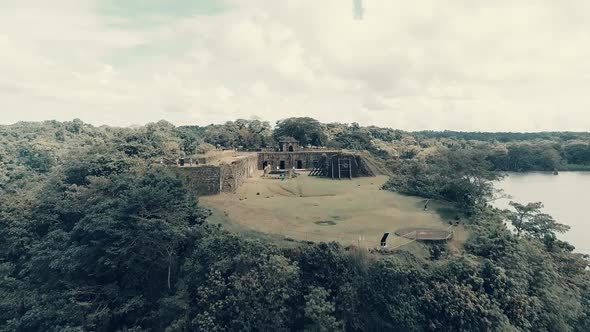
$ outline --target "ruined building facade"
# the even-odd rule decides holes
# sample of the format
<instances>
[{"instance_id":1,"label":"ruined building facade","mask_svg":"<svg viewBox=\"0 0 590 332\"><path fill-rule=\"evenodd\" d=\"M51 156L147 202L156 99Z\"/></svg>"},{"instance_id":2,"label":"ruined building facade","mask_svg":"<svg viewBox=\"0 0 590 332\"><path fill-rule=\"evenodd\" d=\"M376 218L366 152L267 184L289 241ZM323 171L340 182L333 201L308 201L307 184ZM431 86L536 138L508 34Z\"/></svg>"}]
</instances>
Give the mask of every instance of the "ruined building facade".
<instances>
[{"instance_id":1,"label":"ruined building facade","mask_svg":"<svg viewBox=\"0 0 590 332\"><path fill-rule=\"evenodd\" d=\"M356 151L334 150L301 147L298 141L292 138L279 139L277 147L253 153L230 151L223 151L196 157L188 162L175 162L175 169L186 181L187 187L199 195L212 195L224 192L233 192L249 178L255 176L258 170L263 170L267 165L272 170L286 170L293 169L310 171L308 175L326 177L336 179L343 179L364 176L374 176L380 173L366 153Z\"/></svg>"},{"instance_id":2,"label":"ruined building facade","mask_svg":"<svg viewBox=\"0 0 590 332\"><path fill-rule=\"evenodd\" d=\"M376 175L364 157L357 152L338 150L333 150L305 148L301 147L297 141L291 138L285 138L280 140L276 149L272 151L269 150L258 153L258 169L262 170L268 165L273 170L291 169L312 171L311 175L324 176L332 178L349 178L361 176L372 176Z\"/></svg>"}]
</instances>

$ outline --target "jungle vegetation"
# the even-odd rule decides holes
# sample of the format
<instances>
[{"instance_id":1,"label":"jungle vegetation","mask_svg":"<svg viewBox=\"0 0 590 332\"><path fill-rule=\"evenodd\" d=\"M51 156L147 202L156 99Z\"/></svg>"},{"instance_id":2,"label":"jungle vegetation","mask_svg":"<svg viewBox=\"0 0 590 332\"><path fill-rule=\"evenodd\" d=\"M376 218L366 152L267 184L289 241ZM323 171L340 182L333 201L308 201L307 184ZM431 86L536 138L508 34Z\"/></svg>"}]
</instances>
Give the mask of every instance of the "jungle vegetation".
<instances>
[{"instance_id":1,"label":"jungle vegetation","mask_svg":"<svg viewBox=\"0 0 590 332\"><path fill-rule=\"evenodd\" d=\"M309 118L279 121L274 128L267 121L238 120L219 125L177 127L164 121L136 128L95 127L82 121L23 123L0 127L0 331L438 331L590 331L590 278L588 257L574 252L574 247L555 236L568 228L542 212L542 203L514 202L514 210L502 211L489 206L494 192L492 181L502 176L502 171L546 170L590 167L590 135L586 133L550 133L528 134L504 133L411 132L352 124L324 124ZM165 156L201 153L216 147L254 150L271 145L280 136L292 136L311 144L350 149L366 149L383 160L394 174L385 189L449 201L468 215L470 236L461 253L449 255L443 248L424 258L405 251L383 256L333 243L308 244L286 247L229 233L207 222L207 213L174 173L151 162ZM505 227L508 220L517 228L514 232Z\"/></svg>"}]
</instances>

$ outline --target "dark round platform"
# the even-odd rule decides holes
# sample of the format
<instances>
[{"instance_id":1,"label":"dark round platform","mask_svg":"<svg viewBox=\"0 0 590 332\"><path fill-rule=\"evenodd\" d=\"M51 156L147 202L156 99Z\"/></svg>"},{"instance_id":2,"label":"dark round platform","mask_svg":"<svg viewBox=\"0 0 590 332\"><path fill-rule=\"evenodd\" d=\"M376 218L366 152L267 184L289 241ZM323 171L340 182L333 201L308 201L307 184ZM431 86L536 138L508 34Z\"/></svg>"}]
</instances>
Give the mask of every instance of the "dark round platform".
<instances>
[{"instance_id":1,"label":"dark round platform","mask_svg":"<svg viewBox=\"0 0 590 332\"><path fill-rule=\"evenodd\" d=\"M414 240L425 241L441 241L450 240L454 234L450 231L437 229L423 228L404 228L404 229L395 230L395 234L402 237Z\"/></svg>"}]
</instances>

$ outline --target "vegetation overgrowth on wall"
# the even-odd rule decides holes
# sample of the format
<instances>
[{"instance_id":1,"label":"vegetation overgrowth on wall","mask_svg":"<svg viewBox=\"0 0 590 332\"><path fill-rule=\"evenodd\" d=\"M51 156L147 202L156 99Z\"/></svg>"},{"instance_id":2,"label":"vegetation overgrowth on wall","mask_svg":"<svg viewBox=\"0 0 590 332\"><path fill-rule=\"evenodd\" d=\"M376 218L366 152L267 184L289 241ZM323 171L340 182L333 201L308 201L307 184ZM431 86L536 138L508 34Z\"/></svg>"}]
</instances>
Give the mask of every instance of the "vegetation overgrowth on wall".
<instances>
[{"instance_id":1,"label":"vegetation overgrowth on wall","mask_svg":"<svg viewBox=\"0 0 590 332\"><path fill-rule=\"evenodd\" d=\"M555 236L568 228L542 212L540 203L514 204L515 212L495 210L488 203L494 189L490 182L502 175L497 171L553 170L573 165L590 166L590 135L583 133L503 134L435 132L411 133L392 129L341 124L322 124L312 119L289 119L273 130L268 122L239 120L220 125L176 127L164 121L137 128L94 127L81 121L26 123L0 127L0 331L280 331L284 330L333 331L588 331L590 327L590 280L587 257L573 252L573 247ZM279 134L333 147L367 150L382 159L394 173L386 187L395 191L451 201L469 215L470 236L461 254L453 255L435 247L429 260L401 251L389 256L377 256L361 250L346 250L336 243L304 244L293 249L230 234L206 222L207 215L175 172L145 163L167 156L198 153L216 146L252 150L272 145ZM508 219L517 229L513 233L504 225Z\"/></svg>"}]
</instances>

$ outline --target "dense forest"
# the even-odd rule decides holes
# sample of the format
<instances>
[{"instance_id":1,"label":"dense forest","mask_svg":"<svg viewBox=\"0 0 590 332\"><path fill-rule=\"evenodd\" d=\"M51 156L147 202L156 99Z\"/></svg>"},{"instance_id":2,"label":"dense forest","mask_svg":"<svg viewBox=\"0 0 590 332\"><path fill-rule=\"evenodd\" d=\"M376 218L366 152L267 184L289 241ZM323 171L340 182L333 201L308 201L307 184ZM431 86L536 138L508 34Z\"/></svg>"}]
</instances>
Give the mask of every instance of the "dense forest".
<instances>
[{"instance_id":1,"label":"dense forest","mask_svg":"<svg viewBox=\"0 0 590 332\"><path fill-rule=\"evenodd\" d=\"M322 123L308 117L280 120L275 126L261 120L238 120L219 125L177 127L164 121L135 128L96 127L81 121L24 123L0 127L0 331L513 331L590 331L590 286L589 257L574 252L574 247L555 236L569 228L543 212L541 202L513 202L513 210L499 210L489 205L496 192L491 184L507 171L590 169L590 133L496 133L412 132L354 124ZM208 213L173 172L152 163L164 156L173 158L203 153L216 148L255 150L272 145L282 136L292 136L305 145L367 150L389 167L393 174L384 189L446 201L460 209L468 218L469 239L460 253L448 253L442 244L430 246L428 258L400 250L385 256L333 243L303 244L287 247L230 233L207 221Z\"/></svg>"}]
</instances>

